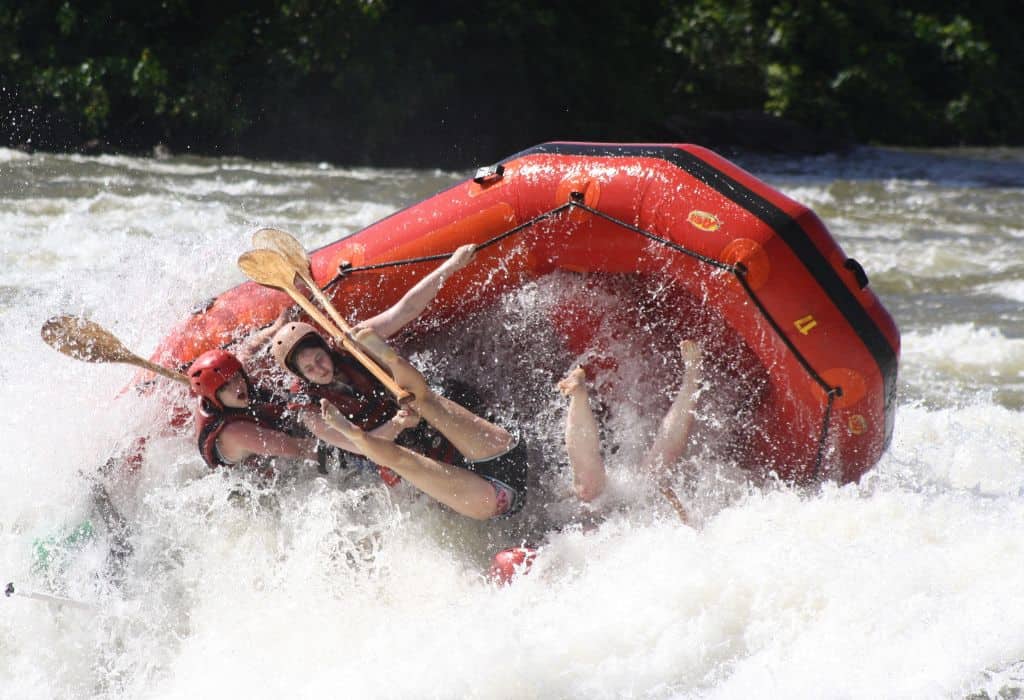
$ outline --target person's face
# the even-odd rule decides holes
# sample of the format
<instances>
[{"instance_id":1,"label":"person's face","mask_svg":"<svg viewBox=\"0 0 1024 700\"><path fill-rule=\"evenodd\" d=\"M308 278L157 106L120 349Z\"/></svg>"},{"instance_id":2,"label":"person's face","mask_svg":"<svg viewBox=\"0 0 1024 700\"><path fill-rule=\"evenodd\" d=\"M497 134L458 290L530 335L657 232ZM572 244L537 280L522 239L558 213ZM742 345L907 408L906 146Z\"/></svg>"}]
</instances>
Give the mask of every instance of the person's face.
<instances>
[{"instance_id":1,"label":"person's face","mask_svg":"<svg viewBox=\"0 0 1024 700\"><path fill-rule=\"evenodd\" d=\"M248 386L243 372L237 372L216 394L224 406L232 408L244 408L248 406L249 399Z\"/></svg>"},{"instance_id":2,"label":"person's face","mask_svg":"<svg viewBox=\"0 0 1024 700\"><path fill-rule=\"evenodd\" d=\"M309 381L318 384L328 384L332 382L334 377L334 368L330 356L324 349L317 347L303 349L295 355L294 364L302 376Z\"/></svg>"}]
</instances>

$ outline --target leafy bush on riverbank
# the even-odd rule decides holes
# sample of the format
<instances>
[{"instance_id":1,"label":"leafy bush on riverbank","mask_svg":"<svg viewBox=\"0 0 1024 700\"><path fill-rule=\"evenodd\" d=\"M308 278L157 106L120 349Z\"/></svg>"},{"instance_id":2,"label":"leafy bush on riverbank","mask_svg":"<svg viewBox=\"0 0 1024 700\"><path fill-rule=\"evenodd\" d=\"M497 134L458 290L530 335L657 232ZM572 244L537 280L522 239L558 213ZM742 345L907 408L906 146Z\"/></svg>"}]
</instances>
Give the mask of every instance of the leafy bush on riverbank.
<instances>
[{"instance_id":1,"label":"leafy bush on riverbank","mask_svg":"<svg viewBox=\"0 0 1024 700\"><path fill-rule=\"evenodd\" d=\"M1017 124L1024 120L1024 55L1016 49L1020 27L1010 0L978 0L968 5L945 0L835 2L827 0L650 0L549 3L536 0L415 3L392 0L255 0L132 2L125 0L0 0L0 143L70 151L93 139L93 147L146 150L161 142L173 150L370 163L461 165L490 160L545 139L687 140L723 144L833 147L847 140L919 145L1022 143Z\"/></svg>"}]
</instances>

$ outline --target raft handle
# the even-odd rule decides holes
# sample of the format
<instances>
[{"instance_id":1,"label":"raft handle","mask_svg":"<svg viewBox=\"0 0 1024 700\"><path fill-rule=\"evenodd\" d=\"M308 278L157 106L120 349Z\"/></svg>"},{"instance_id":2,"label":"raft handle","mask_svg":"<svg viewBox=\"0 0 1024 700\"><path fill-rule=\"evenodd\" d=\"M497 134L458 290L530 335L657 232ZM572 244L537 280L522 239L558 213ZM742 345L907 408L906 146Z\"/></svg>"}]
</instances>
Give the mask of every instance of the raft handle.
<instances>
[{"instance_id":1,"label":"raft handle","mask_svg":"<svg viewBox=\"0 0 1024 700\"><path fill-rule=\"evenodd\" d=\"M495 165L485 166L478 168L472 182L482 185L486 185L501 180L505 169L502 164L493 164Z\"/></svg>"},{"instance_id":2,"label":"raft handle","mask_svg":"<svg viewBox=\"0 0 1024 700\"><path fill-rule=\"evenodd\" d=\"M867 275L860 263L853 258L847 258L844 263L844 267L852 272L860 289L864 289L868 286L869 282Z\"/></svg>"}]
</instances>

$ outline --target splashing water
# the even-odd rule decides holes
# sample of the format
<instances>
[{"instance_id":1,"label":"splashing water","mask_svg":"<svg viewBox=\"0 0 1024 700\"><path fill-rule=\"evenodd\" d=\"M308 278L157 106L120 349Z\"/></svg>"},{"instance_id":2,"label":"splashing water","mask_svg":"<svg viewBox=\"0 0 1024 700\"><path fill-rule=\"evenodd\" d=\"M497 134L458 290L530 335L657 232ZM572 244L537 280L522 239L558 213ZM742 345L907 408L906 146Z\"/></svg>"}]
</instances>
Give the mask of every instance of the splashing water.
<instances>
[{"instance_id":1,"label":"splashing water","mask_svg":"<svg viewBox=\"0 0 1024 700\"><path fill-rule=\"evenodd\" d=\"M38 328L56 312L91 316L143 357L193 305L243 280L234 263L253 229L265 224L291 230L314 249L461 179L457 174L187 158L163 160L0 153L0 327L6 350L0 358L4 461L0 467L0 575L27 590L49 591L94 605L80 610L12 596L1 603L0 687L13 698L358 697L653 697L996 697L1022 693L1024 552L1024 255L1024 154L1013 150L916 152L864 149L848 156L746 160L742 166L816 209L849 253L860 260L905 334L899 410L892 448L860 484L802 492L777 484L750 484L735 466L698 451L678 487L696 526L682 526L664 501L634 468L679 378L674 332L647 318L639 326L652 352L628 356L593 391L615 409L604 415L611 492L596 523L583 526L561 443L564 404L553 384L581 359L562 346L550 320L569 296L600 306L612 298L568 274L542 279L500 299L498 312L464 320L441 340L410 341L404 349L433 379L457 375L477 385L497 416L523 425L539 465L528 511L516 522L468 523L402 487L393 491L361 476L296 474L268 487L235 475L209 474L187 437L155 437L136 481L113 487L111 496L130 523L132 555L113 571L108 554L114 533L93 515L87 478L109 455L164 421L159 402L121 391L133 371L123 366L78 364L42 345ZM493 551L525 541L545 544L529 575L499 589L482 575ZM703 398L696 435L704 445L729 438L728 409L738 401L718 385ZM86 518L95 523L95 537L62 545L46 571L34 570L34 540L66 537ZM644 396L635 388L653 383L664 390Z\"/></svg>"}]
</instances>

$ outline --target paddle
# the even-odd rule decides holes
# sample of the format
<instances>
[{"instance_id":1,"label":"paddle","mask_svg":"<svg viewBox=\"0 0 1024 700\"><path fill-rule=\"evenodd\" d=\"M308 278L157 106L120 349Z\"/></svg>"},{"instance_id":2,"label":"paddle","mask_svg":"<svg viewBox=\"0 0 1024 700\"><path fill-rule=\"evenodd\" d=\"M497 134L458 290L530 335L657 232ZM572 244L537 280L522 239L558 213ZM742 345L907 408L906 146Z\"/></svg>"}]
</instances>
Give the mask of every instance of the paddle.
<instances>
[{"instance_id":1,"label":"paddle","mask_svg":"<svg viewBox=\"0 0 1024 700\"><path fill-rule=\"evenodd\" d=\"M255 231L252 238L253 245L257 247L276 251L281 254L308 287L316 299L327 312L338 327L347 334L351 334L352 330L348 323L340 314L329 299L322 291L312 277L310 260L304 248L298 240L289 233L277 229L265 228Z\"/></svg>"},{"instance_id":2,"label":"paddle","mask_svg":"<svg viewBox=\"0 0 1024 700\"><path fill-rule=\"evenodd\" d=\"M62 605L89 610L93 610L96 606L83 602L59 596L29 591L23 591L16 588L13 582L8 582L4 588L5 597L9 598L14 596Z\"/></svg>"},{"instance_id":3,"label":"paddle","mask_svg":"<svg viewBox=\"0 0 1024 700\"><path fill-rule=\"evenodd\" d=\"M315 321L333 337L358 361L380 381L394 395L401 405L414 400L414 395L397 385L392 377L371 358L352 338L350 329L344 332L336 325L308 299L299 292L295 285L296 269L285 257L275 250L263 249L245 252L238 260L238 265L249 278L262 285L272 287L285 292Z\"/></svg>"},{"instance_id":4,"label":"paddle","mask_svg":"<svg viewBox=\"0 0 1024 700\"><path fill-rule=\"evenodd\" d=\"M112 334L97 323L78 317L66 315L51 318L44 323L41 329L41 338L49 345L61 353L82 361L93 363L122 363L134 365L188 385L190 380L184 375L144 359L132 353Z\"/></svg>"}]
</instances>

